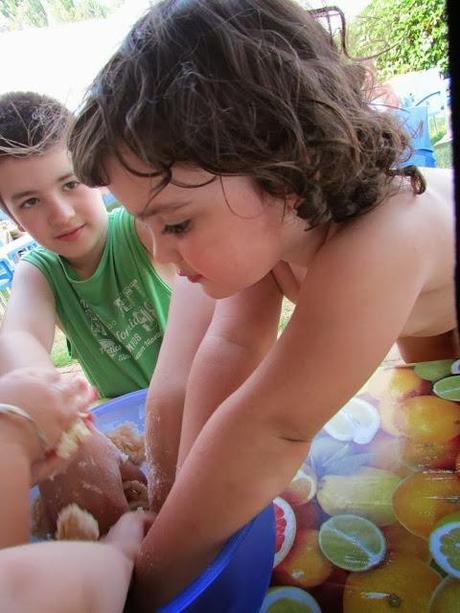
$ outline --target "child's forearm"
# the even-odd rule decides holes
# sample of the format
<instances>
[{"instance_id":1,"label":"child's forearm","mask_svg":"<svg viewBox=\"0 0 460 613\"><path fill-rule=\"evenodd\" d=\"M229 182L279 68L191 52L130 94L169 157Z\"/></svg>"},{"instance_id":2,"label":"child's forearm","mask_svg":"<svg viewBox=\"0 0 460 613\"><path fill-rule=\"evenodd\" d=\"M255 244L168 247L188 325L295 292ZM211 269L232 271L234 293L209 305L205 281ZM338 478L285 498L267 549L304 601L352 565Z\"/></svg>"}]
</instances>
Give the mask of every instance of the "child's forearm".
<instances>
[{"instance_id":1,"label":"child's forearm","mask_svg":"<svg viewBox=\"0 0 460 613\"><path fill-rule=\"evenodd\" d=\"M28 542L30 535L29 500L28 495L30 487L30 470L28 460L17 446L8 444L2 441L0 448L0 482L2 486L2 494L0 508L0 548L8 547Z\"/></svg>"},{"instance_id":2,"label":"child's forearm","mask_svg":"<svg viewBox=\"0 0 460 613\"><path fill-rule=\"evenodd\" d=\"M105 543L49 542L17 547L0 552L0 610L10 613L119 613L123 611L132 571L132 564L117 548Z\"/></svg>"},{"instance_id":3,"label":"child's forearm","mask_svg":"<svg viewBox=\"0 0 460 613\"><path fill-rule=\"evenodd\" d=\"M250 413L233 416L221 411L213 415L193 447L159 516L144 540L136 567L136 593L140 611L147 613L151 608L165 603L199 574L213 558L231 535L267 505L289 482L307 453L309 443L289 441L280 436L272 424L264 422Z\"/></svg>"},{"instance_id":4,"label":"child's forearm","mask_svg":"<svg viewBox=\"0 0 460 613\"><path fill-rule=\"evenodd\" d=\"M160 396L153 391L152 397L148 397L146 410L145 429L145 435L146 455L150 474L149 485L150 489L149 496L152 510L158 512L162 506L174 482L176 470L185 393L181 388Z\"/></svg>"},{"instance_id":5,"label":"child's forearm","mask_svg":"<svg viewBox=\"0 0 460 613\"><path fill-rule=\"evenodd\" d=\"M243 291L240 294L217 302L212 321L194 359L188 382L181 436L178 467L182 465L198 435L209 418L225 399L247 380L276 341L281 303L281 295L270 274L256 285Z\"/></svg>"},{"instance_id":6,"label":"child's forearm","mask_svg":"<svg viewBox=\"0 0 460 613\"><path fill-rule=\"evenodd\" d=\"M179 471L200 432L216 408L247 379L257 366L263 356L256 348L240 345L221 337L211 336L205 338L194 361L188 383L177 466Z\"/></svg>"}]
</instances>

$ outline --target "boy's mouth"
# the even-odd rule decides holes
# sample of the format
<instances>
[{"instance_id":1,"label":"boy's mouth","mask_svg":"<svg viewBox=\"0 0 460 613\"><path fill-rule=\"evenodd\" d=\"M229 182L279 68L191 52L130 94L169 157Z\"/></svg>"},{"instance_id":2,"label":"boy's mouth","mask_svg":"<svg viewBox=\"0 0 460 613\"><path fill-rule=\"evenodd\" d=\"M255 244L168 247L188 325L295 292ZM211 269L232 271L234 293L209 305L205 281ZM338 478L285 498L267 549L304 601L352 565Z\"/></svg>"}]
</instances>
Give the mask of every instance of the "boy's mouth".
<instances>
[{"instance_id":1,"label":"boy's mouth","mask_svg":"<svg viewBox=\"0 0 460 613\"><path fill-rule=\"evenodd\" d=\"M82 224L82 225L75 228L71 230L64 232L56 237L57 239L62 240L69 241L76 240L85 226L85 224Z\"/></svg>"}]
</instances>

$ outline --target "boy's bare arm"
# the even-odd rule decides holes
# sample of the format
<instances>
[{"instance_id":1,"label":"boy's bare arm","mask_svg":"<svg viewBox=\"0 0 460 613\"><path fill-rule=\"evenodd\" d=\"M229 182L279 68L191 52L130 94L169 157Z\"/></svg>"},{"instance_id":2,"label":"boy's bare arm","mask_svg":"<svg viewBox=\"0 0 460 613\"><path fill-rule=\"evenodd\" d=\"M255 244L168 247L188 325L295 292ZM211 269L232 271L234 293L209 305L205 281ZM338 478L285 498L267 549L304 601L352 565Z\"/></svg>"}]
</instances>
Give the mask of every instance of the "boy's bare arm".
<instances>
[{"instance_id":1,"label":"boy's bare arm","mask_svg":"<svg viewBox=\"0 0 460 613\"><path fill-rule=\"evenodd\" d=\"M354 227L365 226L363 231L348 230L335 238L317 257L300 292L297 307L285 331L274 347L244 384L224 401L207 422L192 448L156 521L143 543L136 571L137 587L141 602L164 602L196 576L210 561L228 537L268 504L287 485L306 455L311 439L324 424L362 385L379 364L403 327L424 284L426 271L420 269L420 255L412 244L413 231L406 228L395 230L384 219L369 229L363 217Z\"/></svg>"},{"instance_id":2,"label":"boy's bare arm","mask_svg":"<svg viewBox=\"0 0 460 613\"><path fill-rule=\"evenodd\" d=\"M50 355L55 333L56 318L54 297L47 281L41 272L34 266L27 262L21 262L16 268L13 284L6 311L0 332L0 375L16 368L28 366L52 366Z\"/></svg>"},{"instance_id":3,"label":"boy's bare arm","mask_svg":"<svg viewBox=\"0 0 460 613\"><path fill-rule=\"evenodd\" d=\"M282 296L271 274L255 285L229 298L217 301L212 321L195 357L188 382L181 436L178 463L180 469L202 428L217 407L247 379L276 341Z\"/></svg>"}]
</instances>

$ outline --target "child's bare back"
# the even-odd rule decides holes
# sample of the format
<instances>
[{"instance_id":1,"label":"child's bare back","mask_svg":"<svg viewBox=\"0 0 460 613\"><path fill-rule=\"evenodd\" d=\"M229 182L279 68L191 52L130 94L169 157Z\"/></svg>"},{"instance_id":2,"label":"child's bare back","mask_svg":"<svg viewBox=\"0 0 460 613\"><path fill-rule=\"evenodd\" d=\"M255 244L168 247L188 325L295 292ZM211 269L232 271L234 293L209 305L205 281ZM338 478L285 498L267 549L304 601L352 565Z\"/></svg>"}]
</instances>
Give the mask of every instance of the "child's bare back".
<instances>
[{"instance_id":1,"label":"child's bare back","mask_svg":"<svg viewBox=\"0 0 460 613\"><path fill-rule=\"evenodd\" d=\"M409 186L392 197L382 206L348 224L332 225L317 237L322 246L314 254L304 253L305 266L299 265L299 261L291 262L282 261L274 269L274 276L283 294L296 303L301 286L309 281L308 269L313 267L317 257L324 258L330 252L332 263L337 258L337 268L341 268L344 263L338 259L342 249L335 244L343 243L348 252L361 251L364 259L358 261L362 276L370 275L377 281L373 298L378 301L378 292L392 292L409 275L411 258L417 261L417 279L412 289L406 288L413 301L407 311L407 317L397 336L399 349L404 359L409 362L457 357L458 353L455 308L453 265L454 258L453 205L453 177L450 169L422 169L427 183L426 192L415 196ZM366 265L366 252L371 256L378 235L379 241L388 255L396 250L401 254L393 273L394 285L377 285L382 266L376 266L372 269ZM330 276L325 275L323 283L330 284Z\"/></svg>"}]
</instances>

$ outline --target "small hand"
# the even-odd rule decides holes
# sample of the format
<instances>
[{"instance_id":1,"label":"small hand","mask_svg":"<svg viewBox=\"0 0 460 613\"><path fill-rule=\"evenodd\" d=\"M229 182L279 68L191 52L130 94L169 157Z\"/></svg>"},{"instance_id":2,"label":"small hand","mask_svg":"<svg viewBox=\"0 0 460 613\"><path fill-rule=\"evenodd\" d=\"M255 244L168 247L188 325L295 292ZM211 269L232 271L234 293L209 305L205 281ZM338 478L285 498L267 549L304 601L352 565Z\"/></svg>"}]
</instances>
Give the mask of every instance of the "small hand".
<instances>
[{"instance_id":1,"label":"small hand","mask_svg":"<svg viewBox=\"0 0 460 613\"><path fill-rule=\"evenodd\" d=\"M0 378L0 402L18 407L23 410L30 416L50 447L56 446L62 434L82 412L86 412L90 403L94 398L94 391L82 377L67 379L51 368L25 368L12 371ZM5 415L0 424L0 444L13 445L21 448L31 464L44 461L44 450L33 424L20 417Z\"/></svg>"},{"instance_id":2,"label":"small hand","mask_svg":"<svg viewBox=\"0 0 460 613\"><path fill-rule=\"evenodd\" d=\"M153 523L156 516L153 512L141 511L139 510L126 513L114 524L103 541L111 544L121 551L133 564L143 539Z\"/></svg>"}]
</instances>

